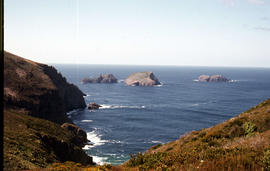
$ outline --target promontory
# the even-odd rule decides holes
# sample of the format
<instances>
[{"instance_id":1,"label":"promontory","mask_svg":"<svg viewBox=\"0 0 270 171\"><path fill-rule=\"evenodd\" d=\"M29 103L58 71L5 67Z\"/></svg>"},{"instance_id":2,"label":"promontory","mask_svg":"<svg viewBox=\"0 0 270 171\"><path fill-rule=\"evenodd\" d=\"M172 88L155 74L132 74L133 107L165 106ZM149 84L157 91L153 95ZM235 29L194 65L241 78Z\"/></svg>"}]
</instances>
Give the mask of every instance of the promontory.
<instances>
[{"instance_id":1,"label":"promontory","mask_svg":"<svg viewBox=\"0 0 270 171\"><path fill-rule=\"evenodd\" d=\"M93 165L93 159L85 153L82 148L88 142L86 132L72 123L71 118L70 120L65 112L80 108L85 108L86 106L83 96L84 94L76 85L68 83L66 80L54 67L32 61L4 51L4 129L3 144L4 160L3 164L6 171L21 170L38 169L50 167L55 163L74 162L84 165Z\"/></svg>"},{"instance_id":2,"label":"promontory","mask_svg":"<svg viewBox=\"0 0 270 171\"><path fill-rule=\"evenodd\" d=\"M158 85L162 84L160 82L153 73L154 72L138 72L133 74L132 74L125 79L125 84L129 86L151 86Z\"/></svg>"}]
</instances>

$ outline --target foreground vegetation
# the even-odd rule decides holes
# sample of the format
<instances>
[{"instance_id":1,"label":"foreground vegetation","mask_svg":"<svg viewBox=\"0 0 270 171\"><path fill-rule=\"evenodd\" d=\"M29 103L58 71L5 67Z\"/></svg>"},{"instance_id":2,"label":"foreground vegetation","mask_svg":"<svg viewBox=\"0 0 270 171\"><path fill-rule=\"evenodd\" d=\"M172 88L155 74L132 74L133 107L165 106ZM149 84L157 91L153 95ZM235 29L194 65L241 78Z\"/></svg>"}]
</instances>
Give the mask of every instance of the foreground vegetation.
<instances>
[{"instance_id":1,"label":"foreground vegetation","mask_svg":"<svg viewBox=\"0 0 270 171\"><path fill-rule=\"evenodd\" d=\"M3 139L4 153L4 170L11 170L9 171L42 168L46 168L51 167L53 163L69 161L73 161L81 163L88 163L89 158L81 148L73 143L73 135L59 125L50 121L26 115L24 111L21 111L9 109L4 109L4 135Z\"/></svg>"},{"instance_id":2,"label":"foreground vegetation","mask_svg":"<svg viewBox=\"0 0 270 171\"><path fill-rule=\"evenodd\" d=\"M143 154L139 153L131 156L131 159L124 164L122 168L132 168L140 170L270 170L270 98L257 106L247 111L242 113L238 116L216 126L198 131L193 131L183 136L177 140L164 145L156 145Z\"/></svg>"}]
</instances>

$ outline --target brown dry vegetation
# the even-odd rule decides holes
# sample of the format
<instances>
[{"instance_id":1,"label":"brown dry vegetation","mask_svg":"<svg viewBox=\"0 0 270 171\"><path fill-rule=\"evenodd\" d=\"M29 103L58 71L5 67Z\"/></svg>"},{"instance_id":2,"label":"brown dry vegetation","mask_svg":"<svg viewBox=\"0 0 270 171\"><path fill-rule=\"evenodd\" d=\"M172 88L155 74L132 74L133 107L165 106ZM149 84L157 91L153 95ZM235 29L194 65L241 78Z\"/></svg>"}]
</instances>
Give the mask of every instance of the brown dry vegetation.
<instances>
[{"instance_id":1,"label":"brown dry vegetation","mask_svg":"<svg viewBox=\"0 0 270 171\"><path fill-rule=\"evenodd\" d=\"M72 143L73 136L71 133L64 129L59 125L50 121L45 120L33 117L27 115L22 111L7 109L9 110L4 110L4 135L3 139L4 153L4 170L18 170L40 168L45 168L56 162L73 161L83 163L87 163L91 159L87 155L81 148Z\"/></svg>"},{"instance_id":2,"label":"brown dry vegetation","mask_svg":"<svg viewBox=\"0 0 270 171\"><path fill-rule=\"evenodd\" d=\"M270 170L270 99L269 99L245 112L242 113L238 116L216 126L198 131L193 131L183 136L179 139L164 145L158 145L151 148L143 154L138 154L131 156L131 159L124 164L122 168L135 168L139 170Z\"/></svg>"}]
</instances>

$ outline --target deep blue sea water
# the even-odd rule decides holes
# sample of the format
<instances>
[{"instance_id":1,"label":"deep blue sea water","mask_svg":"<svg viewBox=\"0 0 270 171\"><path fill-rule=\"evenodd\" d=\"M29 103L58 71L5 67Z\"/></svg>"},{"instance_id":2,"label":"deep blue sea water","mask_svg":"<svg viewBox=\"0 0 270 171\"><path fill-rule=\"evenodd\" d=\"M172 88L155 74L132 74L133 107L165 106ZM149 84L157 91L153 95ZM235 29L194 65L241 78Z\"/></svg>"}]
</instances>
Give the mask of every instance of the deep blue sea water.
<instances>
[{"instance_id":1,"label":"deep blue sea water","mask_svg":"<svg viewBox=\"0 0 270 171\"><path fill-rule=\"evenodd\" d=\"M87 95L85 98L86 103L95 102L104 106L100 110L90 111L87 109L69 112L69 116L73 122L86 131L89 138L95 145L89 145L84 148L99 164L107 163L116 164L120 164L129 159L129 154L133 154L139 152L143 152L152 146L161 143L166 143L177 139L187 132L204 128L209 127L233 117L270 97L270 68L238 68L216 67L150 66L127 66L105 65L67 65L53 64L67 79L70 82L78 86ZM155 75L163 84L162 86L150 87L130 87L125 85L122 81L132 73L141 71L153 71ZM115 84L81 84L81 79L85 77L96 77L103 73L111 73L121 81ZM196 82L197 77L203 74L213 75L220 74L234 81L223 83L208 83Z\"/></svg>"}]
</instances>

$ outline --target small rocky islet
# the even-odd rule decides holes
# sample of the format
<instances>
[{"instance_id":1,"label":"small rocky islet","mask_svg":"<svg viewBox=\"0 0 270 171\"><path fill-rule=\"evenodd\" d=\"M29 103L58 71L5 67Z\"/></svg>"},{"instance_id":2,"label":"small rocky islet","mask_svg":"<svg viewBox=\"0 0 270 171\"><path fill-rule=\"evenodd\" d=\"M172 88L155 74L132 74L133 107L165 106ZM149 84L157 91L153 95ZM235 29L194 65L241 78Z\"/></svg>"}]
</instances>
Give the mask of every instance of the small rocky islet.
<instances>
[{"instance_id":1,"label":"small rocky islet","mask_svg":"<svg viewBox=\"0 0 270 171\"><path fill-rule=\"evenodd\" d=\"M126 78L124 82L125 82L126 85L131 86L150 86L161 85L160 81L158 79L153 73L154 72L138 72L133 74L132 74Z\"/></svg>"},{"instance_id":2,"label":"small rocky islet","mask_svg":"<svg viewBox=\"0 0 270 171\"><path fill-rule=\"evenodd\" d=\"M213 76L206 75L201 75L198 77L198 81L201 82L228 82L231 80L221 75L211 75Z\"/></svg>"},{"instance_id":3,"label":"small rocky islet","mask_svg":"<svg viewBox=\"0 0 270 171\"><path fill-rule=\"evenodd\" d=\"M81 82L84 84L91 83L117 83L118 81L118 79L112 74L100 74L100 76L95 78L83 78Z\"/></svg>"},{"instance_id":4,"label":"small rocky islet","mask_svg":"<svg viewBox=\"0 0 270 171\"><path fill-rule=\"evenodd\" d=\"M101 108L99 107L103 107L102 106L94 102L92 102L88 104L88 109L91 110L95 110Z\"/></svg>"}]
</instances>

